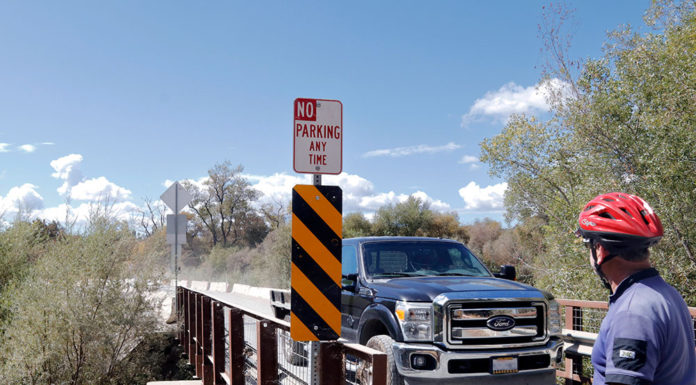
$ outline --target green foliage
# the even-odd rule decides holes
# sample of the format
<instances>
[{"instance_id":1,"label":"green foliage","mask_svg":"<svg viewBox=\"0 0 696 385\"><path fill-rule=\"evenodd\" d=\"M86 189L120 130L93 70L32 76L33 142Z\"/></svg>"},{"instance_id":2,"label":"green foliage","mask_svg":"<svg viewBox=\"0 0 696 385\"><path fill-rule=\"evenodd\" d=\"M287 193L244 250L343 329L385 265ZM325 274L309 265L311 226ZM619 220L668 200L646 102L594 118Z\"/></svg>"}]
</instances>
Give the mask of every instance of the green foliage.
<instances>
[{"instance_id":1,"label":"green foliage","mask_svg":"<svg viewBox=\"0 0 696 385\"><path fill-rule=\"evenodd\" d=\"M468 240L468 235L465 229L460 225L456 213L441 213L431 210L428 202L416 197L411 196L403 202L396 204L389 204L379 208L372 223L361 213L352 213L345 216L343 222L343 234L344 238L367 236L421 236L451 238L464 241Z\"/></svg>"},{"instance_id":2,"label":"green foliage","mask_svg":"<svg viewBox=\"0 0 696 385\"><path fill-rule=\"evenodd\" d=\"M352 214L345 215L343 219L343 237L346 238L361 237L368 236L372 235L372 225L368 219L361 213L350 213Z\"/></svg>"},{"instance_id":3,"label":"green foliage","mask_svg":"<svg viewBox=\"0 0 696 385\"><path fill-rule=\"evenodd\" d=\"M423 235L427 224L432 220L433 213L429 208L429 203L415 197L411 196L405 201L394 205L390 204L379 209L375 215L373 230L374 235L384 235L407 236Z\"/></svg>"},{"instance_id":4,"label":"green foliage","mask_svg":"<svg viewBox=\"0 0 696 385\"><path fill-rule=\"evenodd\" d=\"M21 280L17 280L3 295L11 315L3 324L4 335L2 339L0 353L0 377L10 384L41 383L84 384L112 384L127 374L119 370L119 362L138 344L145 334L155 330L157 322L154 310L157 304L150 297L154 287L150 284L152 277L144 266L131 259L135 238L125 225L104 220L92 222L86 234L59 239L46 248Z\"/></svg>"},{"instance_id":5,"label":"green foliage","mask_svg":"<svg viewBox=\"0 0 696 385\"><path fill-rule=\"evenodd\" d=\"M257 253L251 260L251 265L255 271L261 271L263 273L255 277L257 282L262 286L282 288L290 288L290 278L291 264L290 260L291 250L291 227L289 223L286 223L273 230L256 249Z\"/></svg>"},{"instance_id":6,"label":"green foliage","mask_svg":"<svg viewBox=\"0 0 696 385\"><path fill-rule=\"evenodd\" d=\"M577 215L584 204L599 193L621 191L639 195L652 204L665 225L665 237L654 251L652 260L668 280L677 286L691 305L696 304L696 287L688 283L696 277L696 188L696 70L696 14L693 3L658 1L648 11L646 21L655 31L640 36L627 27L612 34L602 58L585 62L577 79L572 78L562 54L555 53L559 62L556 74L561 74L571 93L552 93L553 119L540 123L535 117L517 116L512 118L501 134L482 143L482 160L488 163L494 175L507 179L509 188L505 198L508 216L526 226L532 218L543 222L533 226L542 230L541 246L533 263L535 278L540 285L560 296L596 299L605 297L589 267L586 254L572 234L577 226ZM547 46L560 47L556 42L547 42Z\"/></svg>"},{"instance_id":7,"label":"green foliage","mask_svg":"<svg viewBox=\"0 0 696 385\"><path fill-rule=\"evenodd\" d=\"M430 223L426 224L425 229L425 234L431 237L448 238L458 240L462 242L467 243L469 239L469 235L465 227L460 225L457 214L453 212L451 213L445 213L433 212Z\"/></svg>"},{"instance_id":8,"label":"green foliage","mask_svg":"<svg viewBox=\"0 0 696 385\"><path fill-rule=\"evenodd\" d=\"M26 270L45 250L45 246L46 238L39 236L41 235L33 224L26 222L17 222L5 231L0 233L0 294L9 282L22 276Z\"/></svg>"},{"instance_id":9,"label":"green foliage","mask_svg":"<svg viewBox=\"0 0 696 385\"><path fill-rule=\"evenodd\" d=\"M135 245L133 251L133 260L138 261L159 273L163 273L170 270L171 258L171 252L170 245L166 243L166 233L165 228L159 228L153 232L148 237L138 240Z\"/></svg>"}]
</instances>

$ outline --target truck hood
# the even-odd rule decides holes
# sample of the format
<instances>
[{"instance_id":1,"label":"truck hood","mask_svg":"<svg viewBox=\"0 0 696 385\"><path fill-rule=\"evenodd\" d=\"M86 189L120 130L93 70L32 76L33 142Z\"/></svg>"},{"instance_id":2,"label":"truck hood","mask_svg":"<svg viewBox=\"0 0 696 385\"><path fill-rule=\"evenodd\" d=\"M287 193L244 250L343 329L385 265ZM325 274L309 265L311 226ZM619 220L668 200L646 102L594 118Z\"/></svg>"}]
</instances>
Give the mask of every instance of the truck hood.
<instances>
[{"instance_id":1,"label":"truck hood","mask_svg":"<svg viewBox=\"0 0 696 385\"><path fill-rule=\"evenodd\" d=\"M541 293L533 287L522 283L490 277L406 277L386 280L375 280L369 286L375 290L377 297L387 298L406 301L431 301L440 294L458 292L458 293L475 292L479 295L489 295L493 297L502 296L507 297L516 296L521 298L526 297L544 297ZM502 292L506 292L504 296Z\"/></svg>"}]
</instances>

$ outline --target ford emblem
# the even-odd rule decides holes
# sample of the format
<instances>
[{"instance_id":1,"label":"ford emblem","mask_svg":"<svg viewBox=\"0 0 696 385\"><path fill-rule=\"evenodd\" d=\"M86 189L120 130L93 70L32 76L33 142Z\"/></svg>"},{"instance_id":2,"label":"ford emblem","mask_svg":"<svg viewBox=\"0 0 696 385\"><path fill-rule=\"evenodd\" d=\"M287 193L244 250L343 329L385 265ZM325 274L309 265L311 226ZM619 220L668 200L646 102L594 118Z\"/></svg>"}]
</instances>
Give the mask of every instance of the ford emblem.
<instances>
[{"instance_id":1,"label":"ford emblem","mask_svg":"<svg viewBox=\"0 0 696 385\"><path fill-rule=\"evenodd\" d=\"M515 321L512 317L506 316L496 316L488 319L486 324L489 329L497 331L504 331L512 329L515 325Z\"/></svg>"}]
</instances>

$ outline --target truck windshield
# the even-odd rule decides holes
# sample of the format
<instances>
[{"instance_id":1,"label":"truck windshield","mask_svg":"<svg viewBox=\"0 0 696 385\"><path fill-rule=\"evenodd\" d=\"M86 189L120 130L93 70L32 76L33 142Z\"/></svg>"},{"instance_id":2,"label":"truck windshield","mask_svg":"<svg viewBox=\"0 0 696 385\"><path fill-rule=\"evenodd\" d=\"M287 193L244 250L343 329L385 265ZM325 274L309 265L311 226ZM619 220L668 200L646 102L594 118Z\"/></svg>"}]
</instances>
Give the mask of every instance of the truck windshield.
<instances>
[{"instance_id":1,"label":"truck windshield","mask_svg":"<svg viewBox=\"0 0 696 385\"><path fill-rule=\"evenodd\" d=\"M381 242L364 243L363 248L364 264L368 278L384 278L418 276L472 276L487 277L492 276L483 265L467 248L460 244L451 242L425 241L385 241Z\"/></svg>"}]
</instances>

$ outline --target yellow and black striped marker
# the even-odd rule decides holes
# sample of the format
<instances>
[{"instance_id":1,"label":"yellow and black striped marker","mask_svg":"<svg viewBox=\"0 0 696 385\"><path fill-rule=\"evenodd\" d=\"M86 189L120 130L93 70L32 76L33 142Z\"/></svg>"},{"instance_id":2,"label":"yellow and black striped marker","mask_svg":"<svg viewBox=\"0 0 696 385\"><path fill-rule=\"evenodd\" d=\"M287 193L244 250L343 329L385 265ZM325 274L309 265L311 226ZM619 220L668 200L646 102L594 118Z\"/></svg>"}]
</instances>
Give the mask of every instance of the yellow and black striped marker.
<instances>
[{"instance_id":1,"label":"yellow and black striped marker","mask_svg":"<svg viewBox=\"0 0 696 385\"><path fill-rule=\"evenodd\" d=\"M342 190L337 186L307 185L297 185L293 188L292 201L292 256L291 279L291 338L297 341L322 341L339 339L341 330L341 291L342 267L341 263L342 219Z\"/></svg>"}]
</instances>

